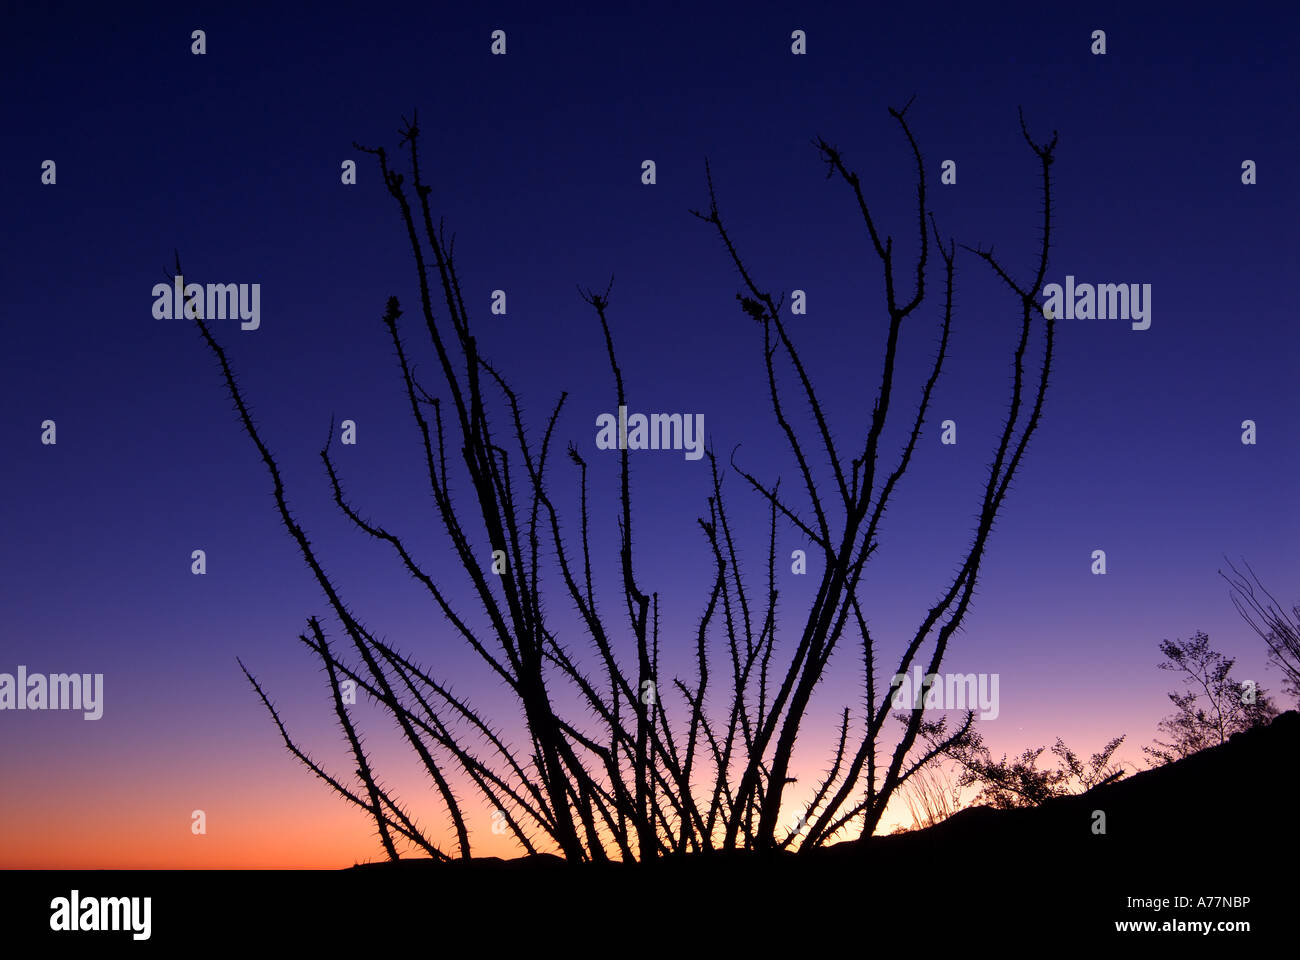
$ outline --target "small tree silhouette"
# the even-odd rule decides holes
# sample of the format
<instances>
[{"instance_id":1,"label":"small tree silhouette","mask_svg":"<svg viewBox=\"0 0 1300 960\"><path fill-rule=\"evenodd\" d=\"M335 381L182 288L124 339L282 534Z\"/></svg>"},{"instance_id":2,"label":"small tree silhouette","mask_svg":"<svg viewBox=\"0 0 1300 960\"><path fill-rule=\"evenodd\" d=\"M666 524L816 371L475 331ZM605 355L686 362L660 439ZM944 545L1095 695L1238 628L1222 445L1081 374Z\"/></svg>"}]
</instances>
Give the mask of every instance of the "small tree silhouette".
<instances>
[{"instance_id":1,"label":"small tree silhouette","mask_svg":"<svg viewBox=\"0 0 1300 960\"><path fill-rule=\"evenodd\" d=\"M1019 758L1009 761L1005 755L997 762L979 742L948 752L964 768L957 782L959 787L978 785L981 789L974 802L1002 809L1036 806L1052 798L1082 793L1123 777L1125 772L1121 765L1111 765L1111 757L1126 737L1122 735L1111 740L1084 764L1059 737L1051 751L1059 760L1056 769L1039 769L1037 763L1045 747L1026 749Z\"/></svg>"},{"instance_id":2,"label":"small tree silhouette","mask_svg":"<svg viewBox=\"0 0 1300 960\"><path fill-rule=\"evenodd\" d=\"M465 600L434 581L398 534L365 519L344 495L328 440L320 455L338 507L359 531L390 546L410 574L427 589L447 621L516 698L527 726L527 753L512 748L489 720L430 671L371 634L353 614L290 511L277 464L258 434L224 352L200 315L195 323L218 361L244 427L271 473L278 513L324 592L354 656L334 646L315 616L300 639L324 665L336 715L355 760L356 781L335 778L295 743L260 683L241 665L294 756L374 819L384 851L395 860L401 839L437 859L448 858L376 776L340 686L348 680L389 713L437 787L463 857L470 857L471 837L452 779L455 770L480 793L526 852L549 846L570 860L648 859L667 854L732 849L816 848L850 827L872 834L892 796L919 770L971 730L973 711L951 736L912 754L923 724L919 706L882 764L880 756L893 691L876 676L877 648L857 595L889 500L911 461L947 351L954 299L955 242L945 247L926 201L926 165L904 114L891 108L916 163L919 254L910 285L898 276L893 239L880 233L858 176L825 139L813 141L832 178L838 174L861 214L884 275L888 326L878 392L860 449L847 459L838 450L810 377L774 299L747 270L721 215L707 163L708 210L692 213L715 230L744 283L736 299L761 332L771 408L802 479L802 506L733 463L734 471L763 499L769 516L767 581L764 599L741 575L715 451L707 450L712 493L699 524L716 568L695 638L696 676L661 684L658 595L641 587L634 564L632 499L627 449L620 450L618 567L628 634L617 636L593 588L586 460L572 444L566 454L576 472L577 542L567 539L549 481L555 431L567 394L559 395L539 440L529 437L518 396L505 375L480 353L443 225L435 226L420 164L418 120L404 121L400 142L410 161L409 177L393 170L384 148L359 147L376 159L415 256L418 306L441 379L437 397L418 381L397 321L404 315L395 296L382 314L420 441L433 500L472 601L481 606L489 629L477 630L461 610ZM906 673L927 646L926 674L936 673L972 599L988 536L1042 412L1053 352L1055 320L1045 316L1041 362L1035 375L1025 363L1048 262L1052 225L1051 166L1057 138L1040 145L1031 139L1021 116L1021 133L1037 159L1044 197L1038 262L1019 281L987 250L967 248L1004 283L1019 321L1009 408L978 505L976 532L950 583L923 617L893 673ZM862 652L864 716L844 709L830 767L794 833L777 836L792 754L813 694L845 632L855 627ZM888 474L879 447L890 411L897 408L899 331L925 300L932 250L942 263L940 342L904 446ZM778 515L820 551L825 571L791 650L778 656L775 562ZM593 647L596 674L548 626L543 584L547 550ZM625 382L615 351L607 289L579 291L600 324L617 404L625 405ZM791 368L816 423L811 439L793 425L777 365ZM824 448L831 475L815 480L811 444ZM561 695L577 697L589 716L582 720L561 713ZM723 697L714 700L715 658L724 660ZM452 502L466 480L473 501L469 511ZM665 694L674 692L682 707L670 717Z\"/></svg>"},{"instance_id":3,"label":"small tree silhouette","mask_svg":"<svg viewBox=\"0 0 1300 960\"><path fill-rule=\"evenodd\" d=\"M946 717L935 721L927 721L922 727L922 738L944 756L956 762L960 770L956 783L957 790L973 786L981 788L972 805L987 805L999 809L1007 809L1036 806L1053 798L1081 793L1121 778L1127 773L1121 765L1111 763L1113 755L1125 739L1125 734L1114 738L1084 763L1059 737L1051 751L1059 760L1055 769L1038 769L1038 761L1046 747L1027 748L1017 759L1011 760L1004 754L1000 760L994 760L977 730L970 730L955 738L945 737Z\"/></svg>"},{"instance_id":4,"label":"small tree silhouette","mask_svg":"<svg viewBox=\"0 0 1300 960\"><path fill-rule=\"evenodd\" d=\"M1189 687L1182 692L1174 691L1168 694L1178 711L1161 721L1157 727L1171 738L1169 742L1158 740L1142 749L1156 765L1172 762L1209 747L1224 743L1233 734L1270 721L1279 712L1263 688L1251 689L1231 678L1230 673L1235 661L1210 648L1208 634L1198 631L1193 638L1185 642L1163 640L1159 646L1166 659L1158 668L1184 674Z\"/></svg>"}]
</instances>

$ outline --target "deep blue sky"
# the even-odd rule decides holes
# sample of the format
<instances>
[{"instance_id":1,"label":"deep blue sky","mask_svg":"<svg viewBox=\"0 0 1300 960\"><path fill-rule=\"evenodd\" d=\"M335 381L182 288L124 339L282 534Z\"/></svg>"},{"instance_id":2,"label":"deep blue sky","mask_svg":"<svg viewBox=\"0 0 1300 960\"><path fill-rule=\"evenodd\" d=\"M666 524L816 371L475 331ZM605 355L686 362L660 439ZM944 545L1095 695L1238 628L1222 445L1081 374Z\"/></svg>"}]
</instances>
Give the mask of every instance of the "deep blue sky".
<instances>
[{"instance_id":1,"label":"deep blue sky","mask_svg":"<svg viewBox=\"0 0 1300 960\"><path fill-rule=\"evenodd\" d=\"M862 437L875 394L885 326L879 266L845 184L827 178L810 139L821 134L844 151L910 277L915 244L913 160L886 108L906 103L931 179L930 201L944 237L991 245L1018 277L1029 276L1042 205L1035 160L1019 136L1017 106L1039 140L1059 130L1051 281L1151 283L1152 328L1137 332L1124 320L1062 320L1046 413L994 533L975 604L946 667L1001 673L1001 717L985 729L991 745L1012 752L1064 736L1083 753L1126 731L1134 760L1168 707L1157 642L1202 630L1270 689L1280 686L1217 576L1224 555L1247 558L1286 604L1300 600L1295 304L1297 119L1293 16L1180 6L1145 14L1122 5L945 11L792 4L623 8L617 13L549 13L531 5L231 9L228 5L115 8L52 4L6 9L3 38L4 377L0 378L0 669L104 671L106 716L92 725L65 716L0 715L0 760L8 773L0 805L5 820L73 802L99 802L111 823L139 817L165 783L181 821L150 835L151 865L191 862L187 810L208 805L263 824L293 799L356 831L331 857L371 855L364 825L295 767L233 661L237 654L262 677L321 759L345 763L314 665L294 638L326 605L275 515L267 474L235 419L215 364L191 323L153 319L151 290L179 247L190 281L261 283L261 329L214 323L288 483L290 502L361 617L490 705L505 701L388 554L353 534L332 508L317 454L332 414L357 420L361 444L335 450L349 492L371 518L411 535L432 570L453 585L455 572L421 478L419 449L380 316L390 294L415 311L415 272L396 208L354 141L396 149L400 116L419 108L433 205L456 234L462 286L485 354L511 375L537 431L561 389L571 392L557 435L589 458L606 576L617 555L610 496L617 456L595 450L595 417L615 408L598 325L574 287L615 281L610 315L633 410L702 413L713 444L762 477L798 481L767 404L757 329L733 300L740 284L715 234L686 211L707 206L703 159L710 158L723 215L750 268L771 292L806 289L810 313L790 321L839 438ZM950 363L864 593L881 636L900 643L958 563L1008 396L1015 307L974 257L961 253ZM708 595L709 555L694 520L706 508L707 466L668 452L633 456L641 584L660 591L667 630L690 631ZM902 338L907 381L896 414L909 415L937 335L937 300L929 299ZM763 570L763 509L733 475L727 481L753 575ZM853 648L814 709L828 718L858 699ZM782 529L783 613L792 630L809 584L787 573L797 537ZM277 849L283 866L319 862L311 835ZM833 735L820 727L799 763L822 767ZM249 863L247 835L234 838L212 862ZM567 462L553 476L565 510L575 507ZM939 446L938 420L958 420L958 446ZM508 55L489 56L490 32L507 30ZM208 576L189 574L192 549L207 550ZM494 288L508 291L508 316L488 313ZM957 185L938 184L940 162L957 160ZM1107 56L1089 54L1091 30L1107 31ZM45 418L58 421L57 447L38 442ZM1242 446L1239 424L1257 420L1259 444ZM343 160L358 160L359 184L340 184ZM794 28L808 32L808 55L790 55ZM1108 553L1107 577L1088 573L1096 548ZM207 31L207 55L189 53L194 28ZM658 184L640 183L642 160L656 160ZM1240 183L1244 159L1258 163L1258 185ZM39 855L0 851L0 863L39 862ZM40 184L45 159L57 161L57 185ZM571 606L557 594L550 611L563 626ZM408 345L426 348L419 326L406 326ZM126 865L98 848L96 865Z\"/></svg>"}]
</instances>

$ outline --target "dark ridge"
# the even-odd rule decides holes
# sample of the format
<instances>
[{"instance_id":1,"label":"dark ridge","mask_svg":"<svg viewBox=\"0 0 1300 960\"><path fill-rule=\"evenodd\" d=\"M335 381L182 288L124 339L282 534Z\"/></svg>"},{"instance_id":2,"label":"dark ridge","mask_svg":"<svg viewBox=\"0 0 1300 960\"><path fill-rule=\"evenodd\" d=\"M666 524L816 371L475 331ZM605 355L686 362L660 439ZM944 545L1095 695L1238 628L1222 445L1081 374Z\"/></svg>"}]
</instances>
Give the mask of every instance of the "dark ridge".
<instances>
[{"instance_id":1,"label":"dark ridge","mask_svg":"<svg viewBox=\"0 0 1300 960\"><path fill-rule=\"evenodd\" d=\"M368 864L345 871L349 896L381 896L389 903L436 900L455 905L460 917L477 917L492 904L507 905L513 916L539 918L582 910L588 922L611 932L632 922L623 908L639 903L652 915L694 914L709 926L736 920L782 924L811 911L827 922L839 913L861 913L894 923L927 923L927 918L1039 930L1042 934L1114 935L1114 921L1158 916L1129 906L1128 897L1250 896L1248 908L1181 911L1183 919L1242 919L1282 909L1286 889L1272 885L1267 861L1294 863L1297 849L1287 771L1300 752L1300 713L1294 711L1188 758L1031 809L1003 811L972 807L926 830L841 843L806 855L763 855L741 852L668 858L645 864L571 864L549 855L446 863L418 860ZM1106 814L1106 834L1093 834L1093 810Z\"/></svg>"}]
</instances>

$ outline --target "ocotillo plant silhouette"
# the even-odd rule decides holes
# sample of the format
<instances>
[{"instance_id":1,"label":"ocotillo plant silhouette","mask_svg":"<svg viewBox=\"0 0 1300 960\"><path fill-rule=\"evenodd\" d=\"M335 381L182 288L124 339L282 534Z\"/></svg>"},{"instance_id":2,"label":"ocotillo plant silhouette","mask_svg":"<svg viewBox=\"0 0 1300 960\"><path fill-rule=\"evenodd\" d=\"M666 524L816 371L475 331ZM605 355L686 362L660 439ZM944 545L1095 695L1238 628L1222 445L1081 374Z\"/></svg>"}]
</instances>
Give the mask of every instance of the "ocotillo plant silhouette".
<instances>
[{"instance_id":1,"label":"ocotillo plant silhouette","mask_svg":"<svg viewBox=\"0 0 1300 960\"><path fill-rule=\"evenodd\" d=\"M398 534L365 520L343 492L328 440L320 454L338 507L358 530L390 546L458 633L516 698L526 722L528 753L510 747L491 722L432 672L370 633L354 616L289 509L279 468L256 429L225 353L200 315L194 320L221 368L242 423L270 472L279 515L323 590L355 656L335 648L316 616L300 639L322 662L341 728L355 760L356 779L335 777L296 744L260 683L244 668L290 751L342 796L368 812L390 859L403 839L436 860L452 856L426 835L377 776L341 689L348 682L389 713L436 786L452 824L460 857L470 857L470 832L453 784L463 777L479 791L526 853L555 848L568 860L644 860L669 854L726 849L813 849L853 828L871 835L899 786L970 731L974 716L912 755L923 724L919 702L886 760L880 757L893 689L876 672L876 646L858 595L886 508L913 456L947 352L953 314L955 241L945 246L927 202L926 166L903 109L890 109L915 162L919 254L910 284L900 277L892 237L881 235L859 177L825 139L813 141L831 177L839 176L861 214L884 275L888 326L877 396L858 451L846 460L834 441L811 378L775 300L746 267L720 212L711 171L706 167L709 208L691 212L716 233L744 283L736 298L761 335L772 413L798 469L806 502L795 501L733 462L732 469L762 499L769 522L766 596L762 600L741 574L716 451L706 451L713 493L698 524L712 553L714 572L695 639L696 676L671 682L682 706L671 717L660 685L659 600L639 581L633 547L633 503L626 444L620 452L618 570L628 635L613 629L593 588L587 462L569 445L580 508L575 542L566 539L549 480L555 430L567 393L552 408L539 444L529 440L519 394L479 349L445 230L430 211L432 188L421 175L419 120L403 121L401 140L410 173L394 171L385 148L356 147L375 159L415 255L418 307L442 380L435 393L419 382L398 324L404 310L392 296L383 315L424 455L429 487L449 545L490 628L472 627L446 585L434 581ZM976 532L950 584L922 618L893 674L906 674L928 642L925 675L936 674L970 603L991 529L1041 415L1053 356L1054 322L1035 302L1046 273L1052 228L1052 177L1056 136L1042 145L1031 138L1021 115L1021 133L1038 160L1044 204L1038 263L1018 279L988 250L967 248L999 277L1020 319L1009 408L978 505ZM862 650L864 717L844 708L829 770L793 834L778 837L778 821L796 739L834 650L854 628ZM900 329L928 297L933 250L941 263L940 342L898 461L882 465L881 438L901 390L897 371ZM824 570L792 650L777 652L776 530L787 522L820 551ZM549 626L541 573L548 549L594 650L599 680ZM619 406L626 402L624 376L615 351L609 288L579 291L599 322ZM817 428L811 437L795 428L776 367L791 368ZM721 702L711 697L713 655L729 661ZM1044 320L1041 359L1034 374L1026 356L1038 317ZM453 504L453 478L468 478L472 510ZM810 447L821 446L829 461L830 477L817 479ZM557 705L574 695L591 716L579 722Z\"/></svg>"},{"instance_id":2,"label":"ocotillo plant silhouette","mask_svg":"<svg viewBox=\"0 0 1300 960\"><path fill-rule=\"evenodd\" d=\"M1268 645L1270 661L1283 671L1283 691L1300 701L1300 604L1292 605L1290 614L1263 585L1249 563L1243 562L1249 574L1249 580L1228 560L1233 576L1219 573L1230 584L1232 602L1243 619Z\"/></svg>"}]
</instances>

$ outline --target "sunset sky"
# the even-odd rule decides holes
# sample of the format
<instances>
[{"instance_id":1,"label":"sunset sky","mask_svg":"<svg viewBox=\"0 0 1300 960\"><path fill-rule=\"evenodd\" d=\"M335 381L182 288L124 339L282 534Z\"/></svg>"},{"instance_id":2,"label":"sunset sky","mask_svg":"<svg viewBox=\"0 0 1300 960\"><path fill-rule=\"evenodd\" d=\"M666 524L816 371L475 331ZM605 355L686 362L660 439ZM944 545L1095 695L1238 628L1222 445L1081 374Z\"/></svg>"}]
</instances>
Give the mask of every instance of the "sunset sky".
<instances>
[{"instance_id":1,"label":"sunset sky","mask_svg":"<svg viewBox=\"0 0 1300 960\"><path fill-rule=\"evenodd\" d=\"M288 754L235 658L255 673L312 756L342 776L353 768L318 664L296 638L312 614L342 633L276 512L268 473L237 421L218 368L191 321L154 319L152 292L179 249L190 281L261 284L260 328L212 321L285 480L290 504L353 610L370 629L429 666L507 731L519 731L520 710L395 559L339 516L317 455L332 417L357 421L358 445L333 449L348 494L366 516L408 536L432 575L468 608L472 600L430 500L419 442L381 316L391 294L404 302L403 334L432 391L437 367L416 319L416 275L397 209L357 142L397 152L400 118L418 107L433 208L455 235L462 287L483 352L511 378L535 432L566 389L551 489L576 530L576 475L561 453L571 440L590 463L598 581L617 586L616 453L596 449L596 417L617 411L599 323L576 289L614 283L609 314L632 410L699 414L720 457L793 491L799 475L768 404L760 331L734 301L741 282L714 232L687 212L707 208L706 156L729 232L764 289L807 291L808 315L787 318L843 448L866 436L886 330L880 268L848 187L826 175L811 138L822 136L842 150L911 279L916 239L913 158L886 108L905 104L930 175L930 199L942 236L994 250L1018 278L1031 278L1042 214L1037 162L1019 134L1018 105L1037 140L1058 132L1050 282L1151 284L1151 328L1116 319L1062 319L1044 416L996 524L973 604L943 670L1000 675L1000 716L979 726L996 755L1064 740L1083 755L1126 733L1118 758L1139 769L1177 678L1156 669L1160 642L1200 631L1289 708L1262 642L1237 615L1218 571L1244 557L1286 606L1300 601L1295 305L1297 112L1291 31L1273 11L1141 13L1119 4L949 12L791 3L746 5L743 18L709 5L636 5L618 13L552 14L530 4L317 7L287 12L213 5L75 9L59 4L9 11L0 46L6 90L0 192L7 227L0 418L0 671L103 673L103 719L56 711L0 711L0 868L339 867L384 856L371 823ZM984 265L961 251L950 355L913 463L889 511L862 596L890 664L961 561L1007 404L1018 311ZM638 581L659 593L666 672L687 679L713 566L695 518L707 514L708 466L674 451L632 454ZM818 691L796 754L794 803L831 761L842 706L860 709L860 653L850 637ZM375 768L440 840L447 817L388 721L362 709ZM904 331L899 418L910 418L939 333L938 273L926 303ZM752 586L765 585L766 509L733 472L724 482ZM799 534L778 528L781 638L790 650L817 579L789 572ZM486 801L463 789L477 856L522 853L490 830ZM554 592L547 616L575 652L591 653L566 594ZM631 647L616 593L604 609ZM958 444L940 445L939 421L957 421ZM489 54L494 29L507 31L507 56ZM507 315L490 314L492 290L507 290ZM207 575L190 574L192 550L206 550ZM808 54L791 55L794 29L806 30ZM207 835L191 834L191 811L206 812ZM889 433L881 458L891 468L900 443ZM1095 549L1106 550L1107 575L1090 573ZM1089 53L1095 29L1106 31L1107 54ZM357 160L357 185L339 182L347 159ZM41 444L44 420L57 422L57 445ZM206 31L206 54L191 54L192 30ZM940 163L952 159L957 183L940 185ZM1240 442L1245 419L1257 422L1258 443ZM1242 161L1256 162L1258 183L1242 184ZM655 160L657 183L641 183L643 160ZM56 161L57 183L41 184L44 160Z\"/></svg>"}]
</instances>

